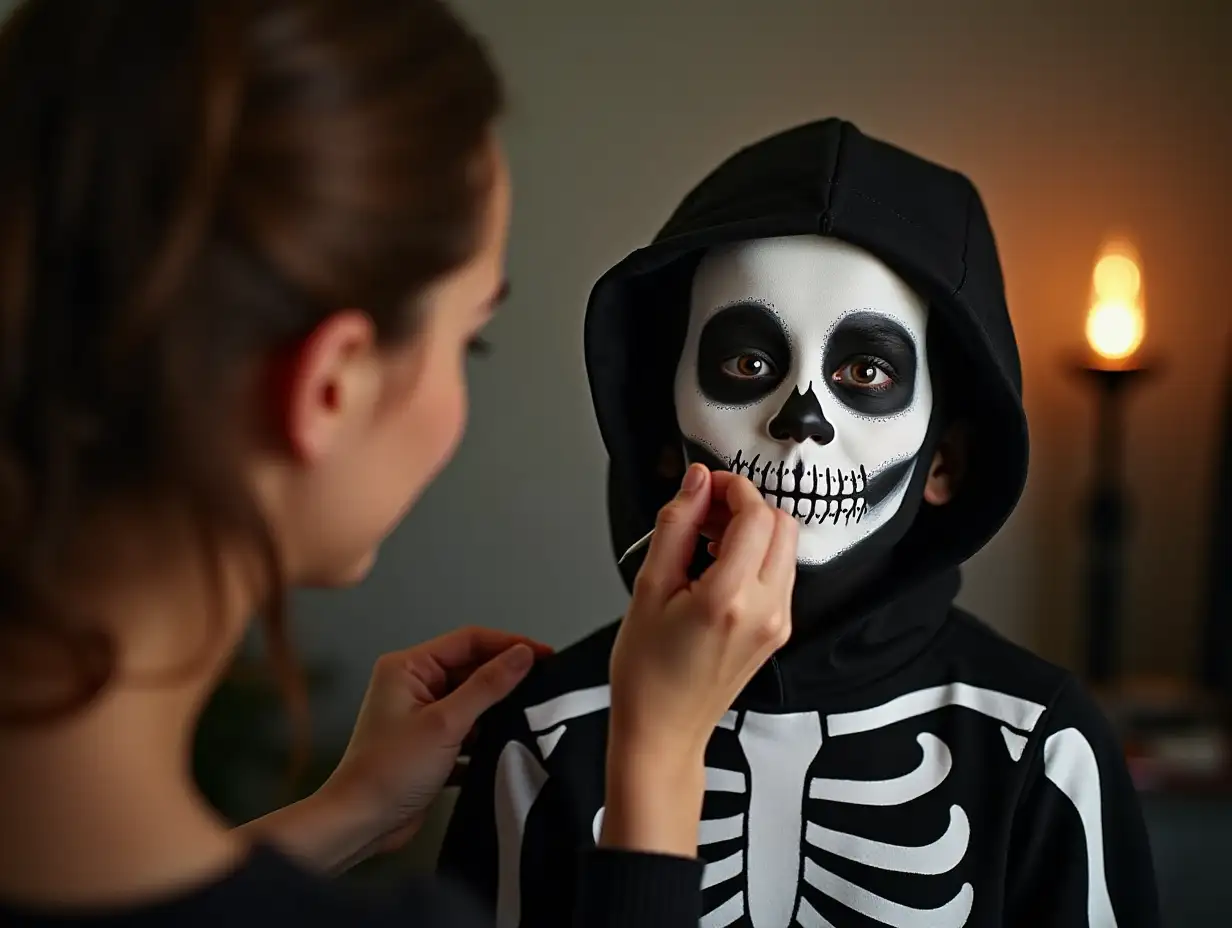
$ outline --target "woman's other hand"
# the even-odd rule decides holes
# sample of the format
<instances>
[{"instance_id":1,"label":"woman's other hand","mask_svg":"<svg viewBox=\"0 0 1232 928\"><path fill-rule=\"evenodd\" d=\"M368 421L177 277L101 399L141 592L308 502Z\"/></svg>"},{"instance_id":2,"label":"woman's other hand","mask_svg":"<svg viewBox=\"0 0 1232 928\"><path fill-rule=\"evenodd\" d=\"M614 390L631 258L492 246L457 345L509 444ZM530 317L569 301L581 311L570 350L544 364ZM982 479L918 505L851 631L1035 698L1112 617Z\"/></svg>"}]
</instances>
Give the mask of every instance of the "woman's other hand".
<instances>
[{"instance_id":1,"label":"woman's other hand","mask_svg":"<svg viewBox=\"0 0 1232 928\"><path fill-rule=\"evenodd\" d=\"M397 849L417 831L429 806L445 786L459 754L480 715L507 696L529 672L536 657L550 653L550 648L526 638L488 629L466 628L378 659L346 752L331 778L311 797L243 827L256 837L268 837L323 870L340 871L375 853Z\"/></svg>"},{"instance_id":2,"label":"woman's other hand","mask_svg":"<svg viewBox=\"0 0 1232 928\"><path fill-rule=\"evenodd\" d=\"M615 643L611 661L612 705L609 726L606 809L600 844L694 857L704 784L704 751L713 731L738 694L771 655L790 638L791 600L796 568L797 524L788 514L768 506L756 488L743 477L694 465L688 470L680 494L660 511L651 545L635 583L632 601ZM702 532L711 537L722 536L716 560L695 582L688 579L687 570Z\"/></svg>"},{"instance_id":3,"label":"woman's other hand","mask_svg":"<svg viewBox=\"0 0 1232 928\"><path fill-rule=\"evenodd\" d=\"M340 764L322 790L370 814L380 840L392 850L409 838L422 822L424 812L445 786L463 745L481 714L506 697L523 680L537 656L550 653L550 649L526 638L490 629L464 628L410 649L385 655L377 660L349 745Z\"/></svg>"}]
</instances>

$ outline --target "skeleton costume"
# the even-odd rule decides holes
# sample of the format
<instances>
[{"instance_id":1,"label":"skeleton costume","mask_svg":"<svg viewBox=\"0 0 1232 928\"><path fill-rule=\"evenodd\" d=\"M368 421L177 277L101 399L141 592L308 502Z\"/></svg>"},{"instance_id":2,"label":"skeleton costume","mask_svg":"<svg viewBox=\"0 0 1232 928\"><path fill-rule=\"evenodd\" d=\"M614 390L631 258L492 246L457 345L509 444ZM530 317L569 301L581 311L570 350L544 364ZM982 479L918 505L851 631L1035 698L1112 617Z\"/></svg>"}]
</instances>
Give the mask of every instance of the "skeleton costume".
<instances>
[{"instance_id":1,"label":"skeleton costume","mask_svg":"<svg viewBox=\"0 0 1232 928\"><path fill-rule=\"evenodd\" d=\"M586 323L587 363L598 421L610 456L609 502L614 550L618 555L651 528L658 508L677 491L683 457L744 474L801 525L793 639L757 675L716 729L707 751L707 787L699 836L703 928L1047 926L1152 926L1159 923L1150 852L1139 807L1114 735L1070 675L1016 647L955 606L960 564L990 540L1015 506L1027 475L1027 430L1020 397L1020 369L994 239L981 199L968 179L830 119L777 134L730 157L686 197L655 241L608 271L592 292ZM516 694L489 714L441 854L441 869L480 893L502 928L547 928L569 924L578 852L594 845L602 823L611 625L541 664ZM953 501L942 507L921 500L930 461L947 426L965 423L966 474ZM630 584L640 557L621 566ZM701 543L694 569L709 562Z\"/></svg>"}]
</instances>

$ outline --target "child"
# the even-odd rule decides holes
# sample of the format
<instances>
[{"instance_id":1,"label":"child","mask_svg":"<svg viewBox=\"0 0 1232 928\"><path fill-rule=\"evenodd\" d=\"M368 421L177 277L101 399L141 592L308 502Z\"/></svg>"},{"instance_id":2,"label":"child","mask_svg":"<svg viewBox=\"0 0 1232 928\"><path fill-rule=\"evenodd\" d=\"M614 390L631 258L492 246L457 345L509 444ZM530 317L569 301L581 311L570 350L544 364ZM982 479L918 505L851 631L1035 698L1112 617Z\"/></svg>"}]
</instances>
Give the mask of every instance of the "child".
<instances>
[{"instance_id":1,"label":"child","mask_svg":"<svg viewBox=\"0 0 1232 928\"><path fill-rule=\"evenodd\" d=\"M592 291L586 322L587 365L600 428L610 455L609 506L617 555L650 530L655 509L671 495L682 459L744 474L800 524L792 639L749 684L716 730L707 751L707 789L700 832L706 928L883 925L907 928L1012 925L1109 927L1158 924L1150 851L1138 804L1115 737L1073 677L1011 644L954 605L960 565L991 538L1014 508L1025 482L1028 448L1019 363L995 243L980 197L967 179L830 118L775 135L733 155L688 195L656 239L609 271ZM479 891L505 927L567 925L578 851L596 841L602 822L612 624L546 662L487 721L442 851L441 868ZM632 583L639 555L621 565Z\"/></svg>"}]
</instances>

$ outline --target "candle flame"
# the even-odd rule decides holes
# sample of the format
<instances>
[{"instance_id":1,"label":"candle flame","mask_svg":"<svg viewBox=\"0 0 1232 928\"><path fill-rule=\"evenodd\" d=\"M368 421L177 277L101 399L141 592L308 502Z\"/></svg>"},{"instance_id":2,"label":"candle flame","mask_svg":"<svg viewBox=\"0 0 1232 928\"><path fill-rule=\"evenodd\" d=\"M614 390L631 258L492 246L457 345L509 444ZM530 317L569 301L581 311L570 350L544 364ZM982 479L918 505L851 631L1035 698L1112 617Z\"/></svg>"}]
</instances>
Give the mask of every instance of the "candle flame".
<instances>
[{"instance_id":1,"label":"candle flame","mask_svg":"<svg viewBox=\"0 0 1232 928\"><path fill-rule=\"evenodd\" d=\"M1141 266L1135 251L1127 242L1115 241L1104 246L1096 263L1092 277L1091 303L1086 322L1086 337L1092 352L1108 362L1125 362L1137 352L1145 337L1145 316Z\"/></svg>"}]
</instances>

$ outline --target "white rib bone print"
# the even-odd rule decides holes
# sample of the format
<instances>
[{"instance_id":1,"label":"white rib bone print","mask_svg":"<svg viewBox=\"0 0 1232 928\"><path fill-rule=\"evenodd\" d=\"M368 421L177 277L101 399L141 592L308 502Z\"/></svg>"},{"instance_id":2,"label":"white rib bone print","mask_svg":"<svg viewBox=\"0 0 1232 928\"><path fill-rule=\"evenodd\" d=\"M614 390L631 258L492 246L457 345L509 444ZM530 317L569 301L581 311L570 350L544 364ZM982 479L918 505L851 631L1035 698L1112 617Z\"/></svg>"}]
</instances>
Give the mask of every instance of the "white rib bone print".
<instances>
[{"instance_id":1,"label":"white rib bone print","mask_svg":"<svg viewBox=\"0 0 1232 928\"><path fill-rule=\"evenodd\" d=\"M900 806L924 797L943 783L954 765L949 745L929 732L916 735L922 758L914 769L884 780L864 781L807 777L825 739L876 730L947 707L967 708L999 722L1009 755L1016 762L1044 710L1041 705L992 690L955 683L912 692L867 710L822 716L818 713L727 713L719 727L735 732L750 772L707 768L707 791L748 795L746 813L700 822L699 846L703 848L744 836L745 848L706 865L703 888L731 885L731 893L702 919L701 928L726 928L746 915L754 928L834 928L800 894L798 879L852 911L894 928L962 928L971 913L976 888L966 882L949 901L937 909L918 909L890 900L827 870L807 853L811 848L873 869L930 876L952 872L966 856L971 832L967 814L959 804L950 806L948 827L933 842L920 846L901 846L829 829L804 819L805 798L861 806ZM498 770L496 798L500 855L498 928L519 928L521 839L528 814L548 775L526 748L511 743L502 756ZM1104 878L1099 823L1098 770L1092 774L1093 754L1082 735L1071 728L1050 738L1045 750L1046 773L1073 802L1088 833L1091 925L1113 926ZM569 721L604 710L611 704L608 686L570 692L525 711L545 761L561 742ZM591 825L597 841L604 813L600 807Z\"/></svg>"}]
</instances>

